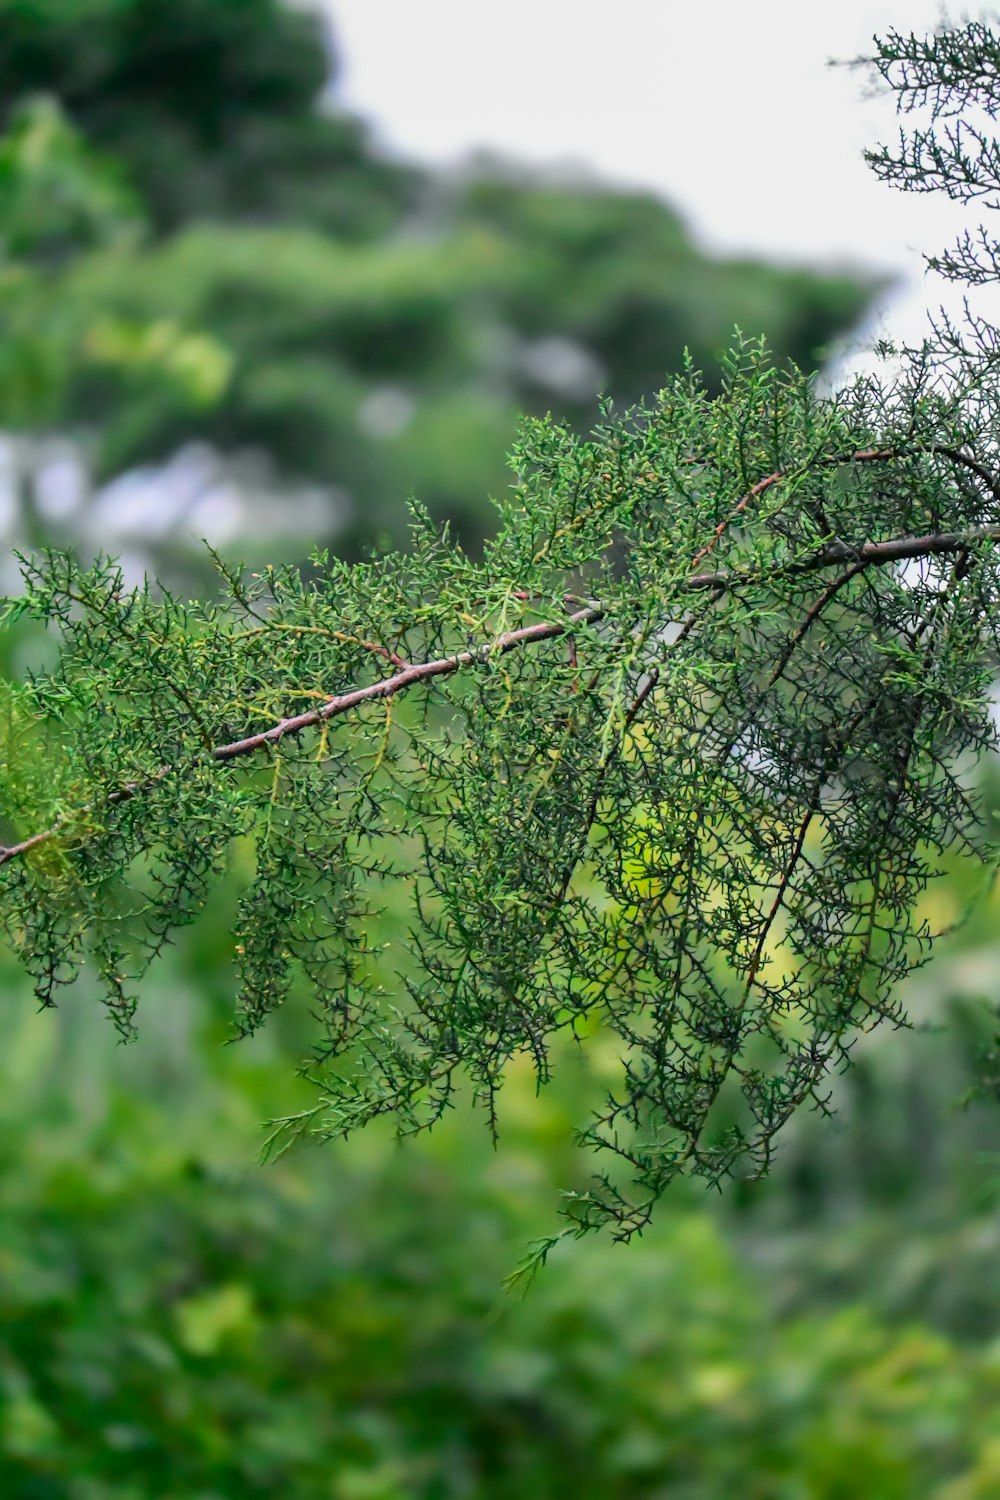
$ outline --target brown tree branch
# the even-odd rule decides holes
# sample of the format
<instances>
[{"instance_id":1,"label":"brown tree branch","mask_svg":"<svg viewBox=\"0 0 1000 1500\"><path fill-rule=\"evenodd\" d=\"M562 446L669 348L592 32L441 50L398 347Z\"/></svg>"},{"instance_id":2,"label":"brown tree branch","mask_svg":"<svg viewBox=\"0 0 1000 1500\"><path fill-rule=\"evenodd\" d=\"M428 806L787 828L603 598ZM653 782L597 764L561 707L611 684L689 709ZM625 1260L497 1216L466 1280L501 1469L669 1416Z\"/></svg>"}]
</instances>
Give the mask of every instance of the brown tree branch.
<instances>
[{"instance_id":1,"label":"brown tree branch","mask_svg":"<svg viewBox=\"0 0 1000 1500\"><path fill-rule=\"evenodd\" d=\"M791 469L779 468L752 486L736 503L730 515L717 526L711 538L692 558L692 569L698 566L713 549L729 528L756 498L780 481L806 472L813 467L831 468L853 463L886 462L928 453L947 458L957 465L967 468L985 484L995 499L1000 501L1000 481L979 461L957 448L942 444L934 444L909 450L892 447L862 450L846 455L829 455L810 461Z\"/></svg>"},{"instance_id":2,"label":"brown tree branch","mask_svg":"<svg viewBox=\"0 0 1000 1500\"><path fill-rule=\"evenodd\" d=\"M726 589L771 577L797 576L844 563L859 563L863 566L882 566L896 562L960 552L981 541L1000 541L1000 523L959 532L931 533L915 537L896 538L882 542L865 542L856 547L839 539L806 558L794 559L758 572L727 572L692 575L685 583L689 589L719 588Z\"/></svg>"},{"instance_id":3,"label":"brown tree branch","mask_svg":"<svg viewBox=\"0 0 1000 1500\"><path fill-rule=\"evenodd\" d=\"M507 632L480 647L404 668L392 676L332 698L317 709L282 719L268 730L211 749L211 758L221 762L236 759L335 718L368 701L386 699L422 681L450 674L475 662L484 661L495 655L502 655L523 645L566 635L576 626L593 623L603 617L604 609L596 605L576 611L563 622L543 622ZM14 845L0 845L0 865L26 853L59 831L61 824L56 824ZM110 793L106 800L109 805L117 805L134 797L163 778L170 768L162 767L145 781L131 783Z\"/></svg>"},{"instance_id":4,"label":"brown tree branch","mask_svg":"<svg viewBox=\"0 0 1000 1500\"><path fill-rule=\"evenodd\" d=\"M571 614L562 622L542 622L507 632L479 647L406 667L391 676L334 697L315 710L282 719L268 729L211 749L211 759L227 763L346 713L368 701L388 699L417 684L525 646L573 633L577 626L594 624L605 616L605 608L597 602ZM838 539L807 558L795 559L758 573L733 571L696 574L684 580L685 589L723 591L769 577L797 576L846 563L854 570L964 551L979 541L1000 542L1000 523L961 532L937 533L865 543L854 547ZM60 822L13 845L0 845L0 866L23 855L57 833L64 824ZM121 804L153 786L167 774L169 767L162 767L141 782L132 782L110 793L105 802L110 806ZM1000 499L1000 486L978 462L954 449L925 449L938 452L974 470ZM837 462L862 461L910 456L897 450L885 449L857 453ZM754 488L757 493L780 476L773 475Z\"/></svg>"}]
</instances>

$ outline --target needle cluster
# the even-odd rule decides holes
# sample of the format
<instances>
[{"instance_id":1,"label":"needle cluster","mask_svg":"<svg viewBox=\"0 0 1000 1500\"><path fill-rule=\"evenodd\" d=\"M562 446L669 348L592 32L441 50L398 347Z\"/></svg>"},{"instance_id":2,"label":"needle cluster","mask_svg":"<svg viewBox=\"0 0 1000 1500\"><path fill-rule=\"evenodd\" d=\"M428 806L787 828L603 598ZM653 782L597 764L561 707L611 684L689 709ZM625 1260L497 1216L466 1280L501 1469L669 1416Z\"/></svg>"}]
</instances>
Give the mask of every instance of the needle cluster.
<instances>
[{"instance_id":1,"label":"needle cluster","mask_svg":"<svg viewBox=\"0 0 1000 1500\"><path fill-rule=\"evenodd\" d=\"M54 550L22 559L24 589L4 617L42 619L58 636L58 661L0 699L0 879L4 928L46 1006L88 964L123 1035L131 1033L142 976L175 931L198 914L237 841L253 850L254 874L239 903L234 933L238 1028L250 1032L291 994L308 989L317 1020L315 1108L277 1125L276 1139L342 1136L385 1114L405 1133L433 1125L464 1081L495 1123L495 1098L511 1059L527 1053L543 1085L562 1037L614 1036L620 1073L579 1139L599 1153L593 1182L565 1199L572 1233L606 1224L621 1239L641 1230L664 1187L682 1171L708 1179L765 1171L776 1133L801 1105L826 1106L828 1079L865 1028L903 1020L897 986L933 943L919 901L944 858L994 863L974 789L978 759L996 743L988 696L1000 656L1000 425L996 332L973 318L964 333L944 325L886 382L859 376L832 397L737 335L725 359L722 394L712 398L691 366L644 407L603 417L586 439L551 421L526 422L511 458L515 476L481 560L469 558L414 510L412 547L353 566L317 552L308 565L250 576L219 558L220 596L200 605L150 585L127 590L113 560L83 564ZM889 37L877 61L907 109L930 78L934 116L994 92L997 38L976 24L921 53L913 39ZM383 910L408 912L393 962L372 940ZM934 169L970 181L944 145ZM983 141L979 172L992 173L995 147Z\"/></svg>"}]
</instances>

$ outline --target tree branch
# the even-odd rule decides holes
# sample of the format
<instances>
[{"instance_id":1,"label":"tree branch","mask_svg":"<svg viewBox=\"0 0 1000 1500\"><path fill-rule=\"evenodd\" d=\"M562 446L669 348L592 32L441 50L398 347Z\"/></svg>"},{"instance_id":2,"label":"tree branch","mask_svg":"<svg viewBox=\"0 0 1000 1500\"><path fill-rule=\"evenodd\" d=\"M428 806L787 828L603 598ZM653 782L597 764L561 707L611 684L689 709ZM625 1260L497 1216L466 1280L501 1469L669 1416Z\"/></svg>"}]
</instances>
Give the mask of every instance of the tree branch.
<instances>
[{"instance_id":1,"label":"tree branch","mask_svg":"<svg viewBox=\"0 0 1000 1500\"><path fill-rule=\"evenodd\" d=\"M718 588L726 589L770 577L798 576L842 563L859 563L863 566L883 566L897 562L960 552L980 541L1000 542L1000 523L962 532L936 533L893 539L882 542L867 542L855 547L838 539L810 557L792 560L761 572L726 572L694 575L686 581L690 589Z\"/></svg>"},{"instance_id":2,"label":"tree branch","mask_svg":"<svg viewBox=\"0 0 1000 1500\"><path fill-rule=\"evenodd\" d=\"M594 624L605 616L605 607L596 602L569 615L565 621L540 623L507 632L483 646L409 666L391 676L334 697L315 710L282 719L268 729L211 749L211 758L222 763L235 760L346 713L368 701L390 698L414 685L538 642L572 634L576 626ZM1000 542L1000 523L963 532L936 533L864 543L856 548L838 539L807 558L796 559L758 573L733 571L696 574L684 580L685 589L723 591L765 578L797 576L846 563L862 568L964 551L979 541ZM0 866L23 855L57 833L63 824L55 824L16 844L0 846ZM110 793L105 801L111 806L130 800L162 779L170 768L163 766L144 781L130 783ZM979 463L955 449L935 450L974 469L1000 499L1000 486ZM843 462L907 456L894 449L859 452ZM750 493L757 493L778 476L770 476Z\"/></svg>"},{"instance_id":3,"label":"tree branch","mask_svg":"<svg viewBox=\"0 0 1000 1500\"><path fill-rule=\"evenodd\" d=\"M317 709L283 719L267 730L211 749L211 759L224 762L239 758L339 716L367 701L387 699L422 681L450 674L464 667L539 641L569 634L575 626L593 623L603 617L603 607L595 605L578 610L563 622L543 622L507 632L480 647L405 668L392 676L332 698ZM26 853L59 831L61 824L56 824L14 845L0 845L0 865ZM163 778L170 768L162 767L145 781L130 783L109 794L107 804L114 806L131 799Z\"/></svg>"}]
</instances>

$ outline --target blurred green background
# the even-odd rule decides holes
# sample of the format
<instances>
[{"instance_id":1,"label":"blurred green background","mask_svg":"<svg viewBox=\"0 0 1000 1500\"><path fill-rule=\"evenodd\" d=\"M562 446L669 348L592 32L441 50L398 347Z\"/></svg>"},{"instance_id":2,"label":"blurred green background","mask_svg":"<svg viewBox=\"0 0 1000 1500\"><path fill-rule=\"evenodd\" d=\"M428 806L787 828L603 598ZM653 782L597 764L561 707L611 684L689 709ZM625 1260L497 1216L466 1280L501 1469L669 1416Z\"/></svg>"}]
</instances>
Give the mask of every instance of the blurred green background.
<instances>
[{"instance_id":1,"label":"blurred green background","mask_svg":"<svg viewBox=\"0 0 1000 1500\"><path fill-rule=\"evenodd\" d=\"M260 1122L310 1102L294 1068L309 1044L309 1016L292 1004L254 1038L228 1047L233 984L226 916L246 875L238 859L201 921L181 933L146 990L138 1042L124 1049L83 983L56 1013L38 1014L10 960L0 957L5 1013L0 1092L0 1495L18 1500L212 1500L261 1495L301 1500L451 1500L475 1496L789 1500L968 1500L1000 1494L1000 1023L991 1006L1000 965L995 899L908 986L914 1029L866 1038L834 1090L835 1118L796 1121L766 1183L673 1191L647 1235L625 1249L596 1239L562 1244L524 1301L500 1290L528 1238L553 1228L558 1191L586 1175L570 1139L610 1063L596 1037L586 1057L569 1054L540 1098L530 1071L511 1070L495 1152L482 1122L459 1112L428 1137L399 1147L386 1131L259 1166ZM192 590L208 585L200 534L249 563L301 557L318 541L348 552L405 532L404 498L413 491L474 550L487 533L517 410L553 411L585 427L603 390L623 404L656 390L688 345L711 380L734 322L809 369L864 316L879 279L706 259L672 210L651 198L480 162L446 176L379 157L364 125L337 108L331 41L312 11L259 0L0 0L0 508L5 534L0 585L17 588L9 549L51 542L116 553ZM956 869L928 894L929 915L948 920L970 895ZM41 658L42 643L22 632L3 641L2 671L15 677ZM1000 776L985 768L987 807L1000 809Z\"/></svg>"}]
</instances>

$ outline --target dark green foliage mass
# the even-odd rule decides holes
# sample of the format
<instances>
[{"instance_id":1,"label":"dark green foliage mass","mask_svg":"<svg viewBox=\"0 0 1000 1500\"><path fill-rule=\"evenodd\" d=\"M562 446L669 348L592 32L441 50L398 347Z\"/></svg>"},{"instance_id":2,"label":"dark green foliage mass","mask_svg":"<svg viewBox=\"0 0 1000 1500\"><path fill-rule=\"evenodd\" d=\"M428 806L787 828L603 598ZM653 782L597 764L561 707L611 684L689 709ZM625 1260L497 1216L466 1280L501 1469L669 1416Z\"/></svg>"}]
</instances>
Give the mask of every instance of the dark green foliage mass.
<instances>
[{"instance_id":1,"label":"dark green foliage mass","mask_svg":"<svg viewBox=\"0 0 1000 1500\"><path fill-rule=\"evenodd\" d=\"M683 221L650 196L523 181L501 167L471 180L457 198L454 219L500 239L510 271L499 309L501 319L525 338L567 337L592 353L604 375L604 389L626 406L659 388L677 356L665 366L664 351L689 350L713 390L718 389L720 357L736 322L753 335L766 334L771 348L811 372L819 364L834 336L853 327L880 284L873 278L789 270L751 260L739 261L709 258L697 253ZM527 370L515 395L530 407L554 397L562 415L591 418L591 391L576 394L532 379Z\"/></svg>"},{"instance_id":2,"label":"dark green foliage mass","mask_svg":"<svg viewBox=\"0 0 1000 1500\"><path fill-rule=\"evenodd\" d=\"M392 227L407 204L412 175L372 155L363 125L320 107L335 67L326 28L317 11L272 0L177 0L166 6L153 0L74 0L70 3L2 0L0 16L0 121L8 121L21 98L42 93L57 98L79 129L100 150L123 162L158 231L168 231L196 218L247 221L296 220L351 238L371 238Z\"/></svg>"},{"instance_id":3,"label":"dark green foliage mass","mask_svg":"<svg viewBox=\"0 0 1000 1500\"><path fill-rule=\"evenodd\" d=\"M78 256L84 250L101 247L132 237L142 221L141 208L112 161L92 151L68 123L58 108L45 100L26 105L14 115L0 144L0 189L4 205L0 223L4 263L40 262L51 265Z\"/></svg>"}]
</instances>

